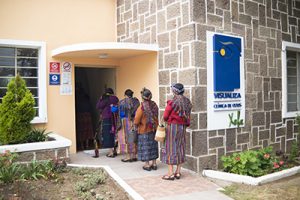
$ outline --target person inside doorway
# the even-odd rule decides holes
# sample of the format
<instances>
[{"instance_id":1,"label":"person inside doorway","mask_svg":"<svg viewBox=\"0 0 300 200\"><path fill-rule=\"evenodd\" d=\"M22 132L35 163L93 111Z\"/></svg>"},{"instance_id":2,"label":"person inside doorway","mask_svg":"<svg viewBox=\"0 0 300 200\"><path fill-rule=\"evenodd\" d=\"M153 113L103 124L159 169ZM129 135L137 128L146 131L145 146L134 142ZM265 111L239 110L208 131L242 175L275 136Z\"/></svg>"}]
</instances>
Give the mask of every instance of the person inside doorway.
<instances>
[{"instance_id":1,"label":"person inside doorway","mask_svg":"<svg viewBox=\"0 0 300 200\"><path fill-rule=\"evenodd\" d=\"M135 97L133 97L133 93L134 93L131 89L127 89L125 92L125 98L119 101L119 112L121 120L121 128L118 132L118 140L120 152L126 154L125 158L120 161L125 162L132 162L137 161L136 154L137 150L136 143L135 139L131 140L129 137L130 131L134 131L133 121L135 116L136 111L140 104L139 100Z\"/></svg>"},{"instance_id":2,"label":"person inside doorway","mask_svg":"<svg viewBox=\"0 0 300 200\"><path fill-rule=\"evenodd\" d=\"M102 147L105 148L110 148L110 152L105 156L109 157L113 158L113 157L117 156L115 140L115 137L117 129L117 124L118 118L117 107L119 100L114 94L114 92L112 88L106 88L104 93L100 98L97 103L96 107L100 112L100 120L102 120Z\"/></svg>"},{"instance_id":3,"label":"person inside doorway","mask_svg":"<svg viewBox=\"0 0 300 200\"><path fill-rule=\"evenodd\" d=\"M83 150L88 148L89 146L89 141L93 139L93 135L94 131L93 132L92 115L92 107L90 103L90 99L88 95L83 88L79 82L76 88L76 134L77 140L80 145L80 148Z\"/></svg>"}]
</instances>

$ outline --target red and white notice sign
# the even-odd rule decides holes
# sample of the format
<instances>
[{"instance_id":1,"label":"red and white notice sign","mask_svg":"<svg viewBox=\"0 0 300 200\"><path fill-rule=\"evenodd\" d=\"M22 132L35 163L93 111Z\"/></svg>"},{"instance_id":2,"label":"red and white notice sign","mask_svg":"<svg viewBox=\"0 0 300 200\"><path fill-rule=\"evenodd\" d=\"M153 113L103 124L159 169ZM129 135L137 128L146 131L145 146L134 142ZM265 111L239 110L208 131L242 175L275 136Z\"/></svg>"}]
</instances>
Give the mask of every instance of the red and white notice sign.
<instances>
[{"instance_id":1,"label":"red and white notice sign","mask_svg":"<svg viewBox=\"0 0 300 200\"><path fill-rule=\"evenodd\" d=\"M68 62L64 62L62 66L63 73L64 72L71 72L72 68L72 63Z\"/></svg>"},{"instance_id":2,"label":"red and white notice sign","mask_svg":"<svg viewBox=\"0 0 300 200\"><path fill-rule=\"evenodd\" d=\"M50 73L60 73L60 62L50 62Z\"/></svg>"}]
</instances>

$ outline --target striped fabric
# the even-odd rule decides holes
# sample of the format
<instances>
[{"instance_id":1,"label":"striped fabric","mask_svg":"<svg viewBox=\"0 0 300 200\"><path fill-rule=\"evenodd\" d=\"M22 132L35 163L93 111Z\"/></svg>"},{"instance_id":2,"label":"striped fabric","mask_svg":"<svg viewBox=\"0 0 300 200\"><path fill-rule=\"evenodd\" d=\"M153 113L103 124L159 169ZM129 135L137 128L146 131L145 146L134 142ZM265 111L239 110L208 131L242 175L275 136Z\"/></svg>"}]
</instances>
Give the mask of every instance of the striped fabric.
<instances>
[{"instance_id":1,"label":"striped fabric","mask_svg":"<svg viewBox=\"0 0 300 200\"><path fill-rule=\"evenodd\" d=\"M166 136L164 144L162 146L161 150L162 162L167 164L170 165L177 165L185 162L185 150L186 142L185 137L186 127L185 125L173 124L168 124L166 128Z\"/></svg>"},{"instance_id":2,"label":"striped fabric","mask_svg":"<svg viewBox=\"0 0 300 200\"><path fill-rule=\"evenodd\" d=\"M148 132L150 133L138 134L138 160L143 161L149 161L154 160L158 158L158 142L154 140L155 134L155 132Z\"/></svg>"},{"instance_id":3,"label":"striped fabric","mask_svg":"<svg viewBox=\"0 0 300 200\"><path fill-rule=\"evenodd\" d=\"M122 118L122 127L120 131L118 133L118 137L119 149L120 153L132 153L132 154L136 153L136 144L128 144L127 139L128 134L132 126L132 121L131 121L127 118Z\"/></svg>"}]
</instances>

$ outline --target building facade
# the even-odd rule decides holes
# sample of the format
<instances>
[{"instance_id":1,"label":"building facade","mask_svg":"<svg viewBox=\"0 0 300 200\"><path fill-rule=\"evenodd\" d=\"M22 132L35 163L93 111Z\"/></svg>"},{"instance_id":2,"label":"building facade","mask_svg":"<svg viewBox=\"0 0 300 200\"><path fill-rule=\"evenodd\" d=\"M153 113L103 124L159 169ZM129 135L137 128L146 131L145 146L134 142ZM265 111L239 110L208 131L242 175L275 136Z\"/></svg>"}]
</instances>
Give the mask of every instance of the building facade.
<instances>
[{"instance_id":1,"label":"building facade","mask_svg":"<svg viewBox=\"0 0 300 200\"><path fill-rule=\"evenodd\" d=\"M37 126L57 133L73 141L70 152L76 153L78 140L76 133L76 83L80 82L94 99L93 105L105 87L114 87L118 97L122 99L125 89L132 88L138 98L140 89L145 86L153 90L153 99L158 102L161 115L167 102L172 96L170 84L181 81L186 87L186 94L191 100L193 104L191 124L186 134L186 150L187 160L184 167L199 172L205 168L221 168L220 158L224 155L249 149L255 149L272 145L274 149L289 152L293 142L299 139L298 128L295 119L300 108L300 2L295 0L100 0L83 1L59 0L46 1L34 0L30 1L2 0L0 6L0 100L5 95L7 82L18 72L22 73L35 97L38 113L33 123ZM238 90L220 93L215 87L216 53L224 57L228 52L234 53L225 45L232 45L236 41L235 48L238 73L224 76L228 80L237 80ZM232 96L232 102L240 101L231 105L239 106L234 116L226 110L217 111L218 107L211 108L211 104L215 105L215 97ZM216 37L233 39L222 43L222 49L217 52L213 49ZM51 63L60 64L62 68L67 62L68 71L50 69ZM50 84L53 77L64 77L59 84ZM216 118L212 115L226 113L220 118ZM225 119L225 126L218 126ZM228 124L228 120L234 118L233 123ZM223 72L221 67L219 73L222 78ZM219 103L220 107L226 104Z\"/></svg>"},{"instance_id":2,"label":"building facade","mask_svg":"<svg viewBox=\"0 0 300 200\"><path fill-rule=\"evenodd\" d=\"M243 150L265 147L269 145L273 146L274 151L279 150L289 152L292 144L298 136L298 129L295 120L296 115L299 110L299 68L297 64L299 60L300 26L300 2L292 0L191 0L117 0L117 42L125 42L155 44L159 45L158 62L159 90L159 106L162 113L168 99L172 96L170 89L171 83L180 82L187 86L186 95L190 97L193 103L192 122L187 132L186 137L187 144L186 149L187 161L184 166L197 172L205 168L216 168L221 167L220 157ZM245 116L243 126L236 128L230 128L214 130L209 130L207 125L208 117L207 87L209 82L207 72L209 63L208 58L207 31L241 37L243 39L245 98Z\"/></svg>"}]
</instances>

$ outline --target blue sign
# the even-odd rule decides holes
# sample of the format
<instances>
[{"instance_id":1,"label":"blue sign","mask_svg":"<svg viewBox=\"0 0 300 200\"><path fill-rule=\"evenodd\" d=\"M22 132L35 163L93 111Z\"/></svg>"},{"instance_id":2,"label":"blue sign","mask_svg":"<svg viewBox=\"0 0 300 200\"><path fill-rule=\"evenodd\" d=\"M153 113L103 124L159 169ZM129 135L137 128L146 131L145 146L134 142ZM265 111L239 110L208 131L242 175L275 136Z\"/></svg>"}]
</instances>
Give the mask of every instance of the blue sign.
<instances>
[{"instance_id":1,"label":"blue sign","mask_svg":"<svg viewBox=\"0 0 300 200\"><path fill-rule=\"evenodd\" d=\"M60 74L50 74L49 77L49 84L52 85L60 85Z\"/></svg>"},{"instance_id":2,"label":"blue sign","mask_svg":"<svg viewBox=\"0 0 300 200\"><path fill-rule=\"evenodd\" d=\"M240 89L240 68L241 46L241 39L239 38L222 35L215 34L213 37L213 64L214 92L227 92L234 91L234 89Z\"/></svg>"}]
</instances>

